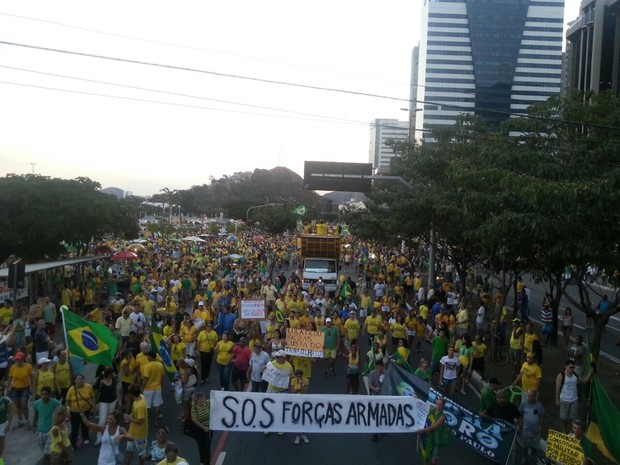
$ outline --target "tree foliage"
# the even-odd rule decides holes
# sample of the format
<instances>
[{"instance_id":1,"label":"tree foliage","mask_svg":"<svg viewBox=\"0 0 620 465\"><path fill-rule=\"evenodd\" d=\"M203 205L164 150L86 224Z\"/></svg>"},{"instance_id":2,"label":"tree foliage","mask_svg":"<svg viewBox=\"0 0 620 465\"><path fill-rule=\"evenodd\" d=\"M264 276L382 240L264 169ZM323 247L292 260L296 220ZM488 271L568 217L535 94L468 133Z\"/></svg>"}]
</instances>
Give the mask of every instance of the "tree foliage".
<instances>
[{"instance_id":1,"label":"tree foliage","mask_svg":"<svg viewBox=\"0 0 620 465\"><path fill-rule=\"evenodd\" d=\"M594 342L596 355L599 350L602 331L609 318L620 311L620 293L610 298L613 307L602 316L595 311L601 292L589 286L583 278L589 266L594 265L612 275L620 266L620 99L610 94L586 96L556 97L528 109L528 117L508 119L503 125L500 133L490 133L476 116L461 116L453 128L434 132L434 143L420 145L402 144L391 174L399 174L413 185L411 192L384 186L370 196L369 218L350 217L355 227L375 225L377 237L382 233L429 240L431 227L436 234L439 253L452 261L459 272L463 272L473 264L482 264L491 269L511 271L515 275L526 271L543 277L554 308L554 321L557 329L557 308L563 293L577 307L595 320ZM579 299L570 299L562 281L562 271L569 265L577 279Z\"/></svg>"},{"instance_id":2,"label":"tree foliage","mask_svg":"<svg viewBox=\"0 0 620 465\"><path fill-rule=\"evenodd\" d=\"M12 254L27 259L34 260L59 257L65 250L62 242L72 244L82 253L90 240L100 238L107 234L114 234L126 238L135 237L139 230L137 219L138 214L135 206L117 199L113 196L99 192L100 187L98 183L87 178L79 178L72 180L66 180L35 175L8 175L0 180L0 213L5 220L0 247L0 262Z\"/></svg>"}]
</instances>

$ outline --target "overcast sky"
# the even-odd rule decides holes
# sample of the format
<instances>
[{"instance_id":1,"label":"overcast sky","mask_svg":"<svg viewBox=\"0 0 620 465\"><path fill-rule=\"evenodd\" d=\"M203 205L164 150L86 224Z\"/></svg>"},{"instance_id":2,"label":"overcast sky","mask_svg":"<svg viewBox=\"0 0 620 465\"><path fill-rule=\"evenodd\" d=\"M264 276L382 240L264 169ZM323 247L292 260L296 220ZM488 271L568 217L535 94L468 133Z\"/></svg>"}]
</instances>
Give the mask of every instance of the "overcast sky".
<instances>
[{"instance_id":1,"label":"overcast sky","mask_svg":"<svg viewBox=\"0 0 620 465\"><path fill-rule=\"evenodd\" d=\"M235 172L286 166L302 176L304 160L368 162L370 122L376 118L408 119L408 114L400 109L408 106L411 50L418 43L422 0L349 1L345 0L188 1L184 2L140 1L43 1L29 2L4 0L0 6L0 41L29 46L0 44L0 175L31 173L64 178L84 176L100 182L103 187L115 186L138 195L152 195L164 187L183 190ZM568 0L566 14L567 21L577 17L578 1ZM376 94L385 98L370 97L354 93ZM333 91L309 88L324 87Z\"/></svg>"}]
</instances>

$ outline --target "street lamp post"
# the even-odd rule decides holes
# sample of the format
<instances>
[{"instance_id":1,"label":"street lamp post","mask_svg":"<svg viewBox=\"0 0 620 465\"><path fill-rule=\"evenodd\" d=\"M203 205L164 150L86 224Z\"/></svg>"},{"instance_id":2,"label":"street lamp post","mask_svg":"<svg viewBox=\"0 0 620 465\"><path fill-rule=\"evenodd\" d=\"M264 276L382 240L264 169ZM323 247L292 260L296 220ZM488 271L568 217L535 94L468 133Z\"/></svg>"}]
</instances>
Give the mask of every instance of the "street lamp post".
<instances>
[{"instance_id":1,"label":"street lamp post","mask_svg":"<svg viewBox=\"0 0 620 465\"><path fill-rule=\"evenodd\" d=\"M246 223L250 222L249 221L249 214L251 210L259 208L268 207L278 206L282 206L284 204L278 203L267 203L267 204L252 206L247 209L246 214Z\"/></svg>"},{"instance_id":2,"label":"street lamp post","mask_svg":"<svg viewBox=\"0 0 620 465\"><path fill-rule=\"evenodd\" d=\"M31 161L30 165L31 163L32 171L33 176L35 172L35 165L36 167L37 163L32 163Z\"/></svg>"}]
</instances>

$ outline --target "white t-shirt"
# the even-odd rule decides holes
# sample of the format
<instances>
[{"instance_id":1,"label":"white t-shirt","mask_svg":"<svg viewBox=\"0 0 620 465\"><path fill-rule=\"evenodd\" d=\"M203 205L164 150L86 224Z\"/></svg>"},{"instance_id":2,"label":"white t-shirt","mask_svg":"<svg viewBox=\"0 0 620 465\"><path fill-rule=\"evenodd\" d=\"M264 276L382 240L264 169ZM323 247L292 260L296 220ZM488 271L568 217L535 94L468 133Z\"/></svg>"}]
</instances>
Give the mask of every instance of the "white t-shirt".
<instances>
[{"instance_id":1,"label":"white t-shirt","mask_svg":"<svg viewBox=\"0 0 620 465\"><path fill-rule=\"evenodd\" d=\"M574 402L578 400L578 391L577 387L578 383L578 379L576 375L568 376L565 375L564 379L564 383L560 392L560 401L565 402Z\"/></svg>"},{"instance_id":2,"label":"white t-shirt","mask_svg":"<svg viewBox=\"0 0 620 465\"><path fill-rule=\"evenodd\" d=\"M461 364L458 357L455 354L451 359L447 354L440 359L440 364L444 366L443 374L443 378L450 380L457 378L457 369Z\"/></svg>"},{"instance_id":3,"label":"white t-shirt","mask_svg":"<svg viewBox=\"0 0 620 465\"><path fill-rule=\"evenodd\" d=\"M483 324L485 319L485 308L484 306L480 306L477 312L476 317L476 323L479 324Z\"/></svg>"}]
</instances>

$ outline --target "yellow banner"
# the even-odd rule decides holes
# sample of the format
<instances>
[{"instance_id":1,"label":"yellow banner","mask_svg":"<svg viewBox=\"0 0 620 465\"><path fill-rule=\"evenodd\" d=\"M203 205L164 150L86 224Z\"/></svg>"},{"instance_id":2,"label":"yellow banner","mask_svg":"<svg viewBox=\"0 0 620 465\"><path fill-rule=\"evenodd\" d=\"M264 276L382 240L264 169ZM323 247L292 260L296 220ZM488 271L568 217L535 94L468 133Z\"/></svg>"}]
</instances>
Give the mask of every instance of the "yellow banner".
<instances>
[{"instance_id":1,"label":"yellow banner","mask_svg":"<svg viewBox=\"0 0 620 465\"><path fill-rule=\"evenodd\" d=\"M289 328L286 333L286 343L285 352L290 355L305 357L323 358L324 338L324 333L316 331L312 331L299 329Z\"/></svg>"},{"instance_id":2,"label":"yellow banner","mask_svg":"<svg viewBox=\"0 0 620 465\"><path fill-rule=\"evenodd\" d=\"M570 435L564 434L554 430L549 430L548 433L546 457L564 465L582 465L584 455L581 446L577 440Z\"/></svg>"}]
</instances>

